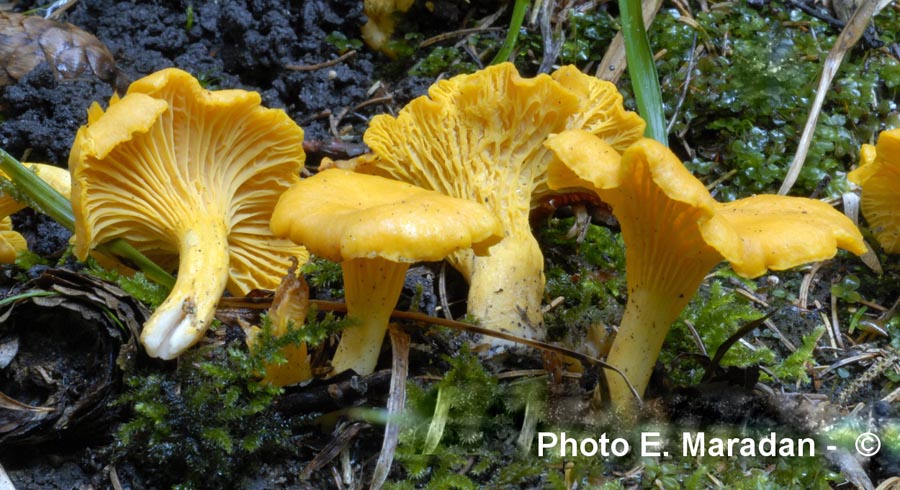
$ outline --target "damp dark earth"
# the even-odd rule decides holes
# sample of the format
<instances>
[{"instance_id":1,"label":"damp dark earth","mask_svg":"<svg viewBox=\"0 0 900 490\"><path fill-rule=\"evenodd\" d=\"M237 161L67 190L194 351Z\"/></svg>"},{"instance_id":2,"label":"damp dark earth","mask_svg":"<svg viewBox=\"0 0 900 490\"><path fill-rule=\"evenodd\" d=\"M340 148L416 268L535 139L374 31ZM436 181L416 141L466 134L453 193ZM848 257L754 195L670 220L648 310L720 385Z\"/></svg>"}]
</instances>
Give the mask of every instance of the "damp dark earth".
<instances>
[{"instance_id":1,"label":"damp dark earth","mask_svg":"<svg viewBox=\"0 0 900 490\"><path fill-rule=\"evenodd\" d=\"M0 265L0 470L0 487L23 489L588 488L900 488L900 264L885 234L900 202L887 200L881 215L867 207L866 183L849 173L863 165L889 165L900 122L900 8L892 4L868 13L853 0L784 0L735 2L680 0L407 1L301 0L143 1L71 0L50 5L24 1L0 4L0 147L15 160L70 169L88 150L76 144L78 130L121 101L132 83L170 67L186 71L207 91L239 90L259 93L261 106L280 110L303 131L301 180L345 168L399 179L387 165L395 150L433 137L412 122L411 107L428 94L438 103L416 105L419 116L453 96L454 82L487 71L518 73L515 84L544 89L540 98L514 99L509 87L469 84L459 97L462 116L508 129L500 135L485 130L432 139L457 145L403 155L453 161L467 143L482 149L462 164L490 158L566 160L566 149L552 146L575 129L552 118L577 105L572 80L607 80L625 121L641 104L639 71L626 68L621 7L640 3L653 20L647 32L661 97L662 145L607 140L616 163L659 159L679 167L657 181L681 176L670 211L695 198L696 214L646 226L668 230L653 252L639 258L623 208L649 184L618 194L570 171L575 186L555 191L545 175L515 207L520 225L497 233L475 244L478 260L505 235L526 235L539 256L495 273L489 298L525 290L508 309L524 327L505 337L490 330L491 300L475 315L474 255L429 255L410 264L372 373L335 372L342 332L362 328L345 306L344 270L325 250L272 286L217 298L212 326L192 347L170 361L148 356L140 332L172 288L135 271L141 263L95 252L80 259L74 235L4 177L0 208L27 245ZM788 178L801 215L828 216L818 223L798 218L746 233L732 249L793 257L753 270L724 247L688 234L703 214L724 220L729 204L777 194ZM659 359L651 346L616 363L645 370L642 403L615 401L623 383L600 361L617 358L618 327L668 307L678 319L657 328ZM711 264L691 286L635 306L642 279L625 267L669 254ZM733 441L734 451L681 452L682 434L694 441ZM760 440L813 443L816 454L769 453ZM477 195L484 207L531 175L524 171ZM302 382L271 383L299 358L305 367ZM650 262L647 277L689 276L662 262ZM150 251L146 255L177 276L178 260ZM895 196L900 183L889 171L873 180ZM529 288L510 279L525 269L538 294L528 307ZM449 188L478 187L461 176L434 179ZM433 128L451 127L456 113L442 107ZM348 192L353 200L375 199L375 184ZM286 322L278 335L278 319L296 307L302 327ZM538 444L572 438L569 454ZM838 218L847 231L837 239L822 231ZM542 321L540 343L517 337ZM651 209L656 198L640 195L634 209ZM799 149L806 153L793 180L789 171ZM823 68L832 64L833 81L821 86ZM123 194L140 192L137 171ZM851 48L837 58L832 49L840 41ZM594 137L568 148L597 148ZM792 258L823 247L827 251L808 259ZM665 453L642 447L649 436ZM192 316L195 304L188 300L179 311ZM396 131L380 139L371 135L386 127ZM455 218L442 209L441 225Z\"/></svg>"}]
</instances>

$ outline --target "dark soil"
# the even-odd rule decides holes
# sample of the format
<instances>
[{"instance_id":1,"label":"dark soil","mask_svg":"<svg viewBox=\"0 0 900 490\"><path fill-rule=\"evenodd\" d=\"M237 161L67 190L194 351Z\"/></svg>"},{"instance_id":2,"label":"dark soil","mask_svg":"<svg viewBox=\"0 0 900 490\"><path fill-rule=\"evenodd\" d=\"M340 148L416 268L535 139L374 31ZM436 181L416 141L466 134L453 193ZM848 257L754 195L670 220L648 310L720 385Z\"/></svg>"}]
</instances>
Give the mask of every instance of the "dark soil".
<instances>
[{"instance_id":1,"label":"dark soil","mask_svg":"<svg viewBox=\"0 0 900 490\"><path fill-rule=\"evenodd\" d=\"M325 69L298 71L285 68L289 66L315 65L339 57L339 50L324 38L335 31L354 39L365 22L360 1L352 0L287 2L274 0L211 2L165 2L137 1L123 4L106 0L82 0L65 13L64 20L92 33L108 46L129 81L167 67L178 67L189 71L211 88L241 88L260 92L265 106L285 109L304 129L308 140L359 143L369 115L386 111L383 104L374 104L358 109L353 108L372 97L368 92L380 75L375 72L374 53L362 48L348 60ZM66 165L69 149L79 126L86 122L86 109L94 100L104 105L113 92L112 86L95 78L57 82L48 66L34 71L17 84L3 89L0 100L6 119L0 127L0 146L16 158L27 156L27 160ZM421 93L430 81L417 82L413 79L391 89L397 104ZM26 3L17 6L21 11L34 7ZM187 9L193 11L190 30Z\"/></svg>"}]
</instances>

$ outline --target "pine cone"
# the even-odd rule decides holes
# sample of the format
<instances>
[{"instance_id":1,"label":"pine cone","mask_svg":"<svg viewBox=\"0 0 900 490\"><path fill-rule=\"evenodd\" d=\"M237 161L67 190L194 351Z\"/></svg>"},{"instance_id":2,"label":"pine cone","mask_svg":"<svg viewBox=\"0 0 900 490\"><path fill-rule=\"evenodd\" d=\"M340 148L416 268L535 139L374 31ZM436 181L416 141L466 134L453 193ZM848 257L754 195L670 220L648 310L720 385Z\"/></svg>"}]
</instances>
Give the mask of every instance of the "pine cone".
<instances>
[{"instance_id":1,"label":"pine cone","mask_svg":"<svg viewBox=\"0 0 900 490\"><path fill-rule=\"evenodd\" d=\"M128 82L118 68L112 55L105 45L94 36L71 24L58 22L39 17L7 12L0 12L0 87L14 83L26 75L45 60L59 79L72 79L91 74L111 84L123 94Z\"/></svg>"}]
</instances>

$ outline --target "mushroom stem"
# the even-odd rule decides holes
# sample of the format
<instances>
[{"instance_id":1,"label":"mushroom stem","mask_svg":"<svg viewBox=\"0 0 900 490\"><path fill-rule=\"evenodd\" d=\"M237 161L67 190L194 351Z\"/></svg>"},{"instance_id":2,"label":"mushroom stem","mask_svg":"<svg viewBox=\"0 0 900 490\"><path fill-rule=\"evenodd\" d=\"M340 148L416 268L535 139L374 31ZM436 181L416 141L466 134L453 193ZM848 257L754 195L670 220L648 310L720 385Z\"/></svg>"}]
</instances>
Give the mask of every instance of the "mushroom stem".
<instances>
[{"instance_id":1,"label":"mushroom stem","mask_svg":"<svg viewBox=\"0 0 900 490\"><path fill-rule=\"evenodd\" d=\"M144 325L141 337L142 342L150 356L165 359L172 359L196 342L206 331L215 314L216 304L224 292L229 275L228 231L225 222L220 220L198 220L188 225L179 242L179 267L175 285L167 298Z\"/></svg>"},{"instance_id":2,"label":"mushroom stem","mask_svg":"<svg viewBox=\"0 0 900 490\"><path fill-rule=\"evenodd\" d=\"M491 255L474 257L468 300L467 312L491 329L530 339L542 340L543 325L541 303L544 288L543 257L537 242L531 233L527 231L508 236L488 249ZM492 346L507 345L507 341L492 339Z\"/></svg>"},{"instance_id":3,"label":"mushroom stem","mask_svg":"<svg viewBox=\"0 0 900 490\"><path fill-rule=\"evenodd\" d=\"M641 193L644 199L638 199L628 193L619 192L607 194L624 221L620 221L626 248L626 278L628 286L628 302L616 337L606 361L621 370L639 394L643 394L671 324L675 321L699 288L706 274L722 260L722 255L705 243L697 230L698 222L704 219L703 211L687 209L683 203L666 201L663 196L651 192ZM610 375L609 380L612 405L619 408L628 407L633 400L632 392L619 375ZM664 239L657 228L659 223L671 224ZM650 175L641 175L646 182L650 180ZM643 169L635 168L635 174Z\"/></svg>"},{"instance_id":4,"label":"mushroom stem","mask_svg":"<svg viewBox=\"0 0 900 490\"><path fill-rule=\"evenodd\" d=\"M654 366L671 325L678 317L693 293L685 295L685 300L673 302L671 293L633 289L629 296L625 312L617 334L606 360L607 363L621 370L624 375L639 394L643 395L652 373ZM632 406L634 396L628 385L619 374L607 370L607 376L612 406L618 409L627 408Z\"/></svg>"},{"instance_id":5,"label":"mushroom stem","mask_svg":"<svg viewBox=\"0 0 900 490\"><path fill-rule=\"evenodd\" d=\"M366 375L373 372L377 362L390 317L400 295L409 264L404 262L394 262L380 258L360 258L342 261L342 265L345 295L349 318L355 319L358 323L344 330L332 363L335 374L350 369L361 375Z\"/></svg>"}]
</instances>

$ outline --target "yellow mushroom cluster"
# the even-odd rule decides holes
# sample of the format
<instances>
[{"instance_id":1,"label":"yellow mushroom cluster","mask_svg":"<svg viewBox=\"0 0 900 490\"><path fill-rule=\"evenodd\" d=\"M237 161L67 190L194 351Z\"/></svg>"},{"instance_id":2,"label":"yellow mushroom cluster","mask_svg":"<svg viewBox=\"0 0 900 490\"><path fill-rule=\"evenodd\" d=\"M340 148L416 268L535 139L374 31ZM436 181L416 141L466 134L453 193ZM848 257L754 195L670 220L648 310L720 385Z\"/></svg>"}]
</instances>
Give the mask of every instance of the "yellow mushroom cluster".
<instances>
[{"instance_id":1,"label":"yellow mushroom cluster","mask_svg":"<svg viewBox=\"0 0 900 490\"><path fill-rule=\"evenodd\" d=\"M627 307L607 362L620 369L633 387L642 394L669 328L713 267L725 260L744 278L833 257L839 248L862 255L866 248L855 224L823 202L802 198L762 195L719 204L669 149L643 137L644 121L625 109L615 87L568 66L531 78L521 77L512 64L506 63L438 82L394 116L375 116L363 138L373 152L301 180L303 131L282 111L261 107L259 94L240 90L207 91L185 71L166 69L134 82L124 97L113 97L105 112L96 104L90 109L88 124L79 130L70 157L71 199L76 220L75 251L82 260L97 245L121 237L178 274L174 289L145 325L141 339L149 355L171 360L203 337L224 291L241 296L256 288L278 290L270 315L279 333L305 319L308 289L291 270L311 253L341 264L350 326L343 333L332 363L335 371L373 372L410 263L447 260L469 281L468 311L487 328L527 338L543 339L544 258L530 228L529 213L546 195L591 191L611 207L621 226L626 248ZM900 227L893 226L896 196L888 189L898 173L894 157L900 149L900 131L883 133L877 146L863 149L863 165L848 177L863 186L863 210L885 249L900 248ZM266 380L282 386L311 377L305 345L285 353L291 365L272 369ZM613 403L623 407L631 397L629 382L610 376ZM0 221L0 256L21 245ZM0 212L13 212L18 204L0 199ZM258 330L249 328L249 343Z\"/></svg>"},{"instance_id":2,"label":"yellow mushroom cluster","mask_svg":"<svg viewBox=\"0 0 900 490\"><path fill-rule=\"evenodd\" d=\"M581 129L595 135L620 152L642 137L645 125L635 112L625 111L620 94L612 84L584 74L572 65L563 67L550 74L527 78L521 77L511 63L502 63L471 74L440 81L429 89L428 95L413 100L395 116L382 115L374 117L363 139L374 153L356 159L355 171L388 177L486 206L500 221L503 239L482 257L464 249L451 254L447 260L469 281L468 312L488 328L527 338L544 339L541 305L544 291L544 257L530 229L529 212L543 197L555 193L547 185L547 169L554 156L542 145L549 135L571 129Z\"/></svg>"}]
</instances>

